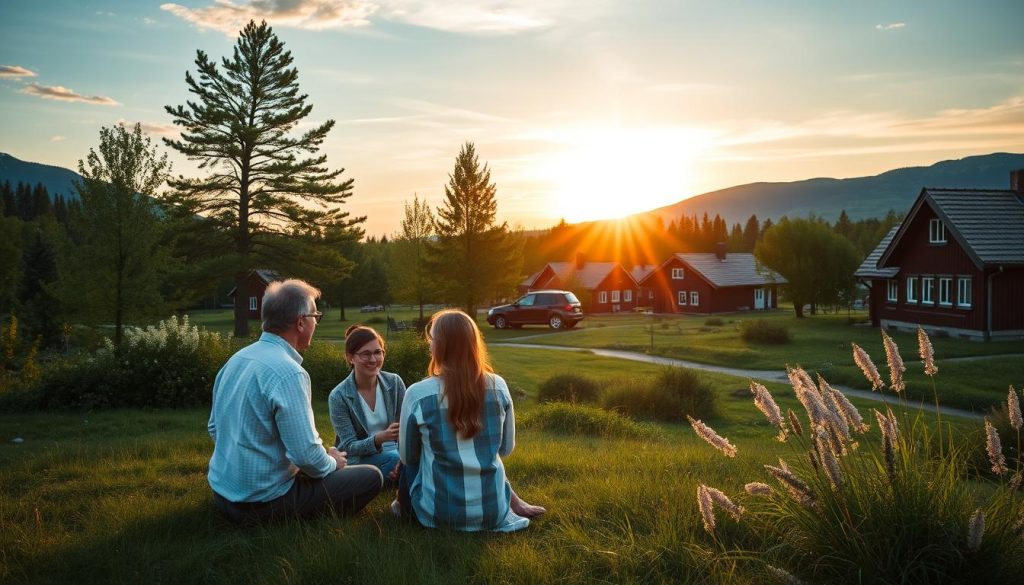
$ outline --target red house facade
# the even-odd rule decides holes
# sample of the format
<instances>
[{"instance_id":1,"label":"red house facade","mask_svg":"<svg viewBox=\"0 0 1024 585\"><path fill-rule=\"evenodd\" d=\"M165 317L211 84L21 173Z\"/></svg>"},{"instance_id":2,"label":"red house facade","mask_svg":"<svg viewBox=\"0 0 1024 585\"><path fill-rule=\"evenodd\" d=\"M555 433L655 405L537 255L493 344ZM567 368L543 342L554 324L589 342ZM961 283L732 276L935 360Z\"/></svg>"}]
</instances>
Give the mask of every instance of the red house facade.
<instances>
[{"instance_id":1,"label":"red house facade","mask_svg":"<svg viewBox=\"0 0 1024 585\"><path fill-rule=\"evenodd\" d=\"M248 318L257 320L261 319L262 302L267 287L270 283L281 279L280 275L276 272L272 270L263 269L251 270L247 277L246 286L248 297L247 301L248 305ZM233 288L228 294L229 298L234 298L238 288Z\"/></svg>"},{"instance_id":2,"label":"red house facade","mask_svg":"<svg viewBox=\"0 0 1024 585\"><path fill-rule=\"evenodd\" d=\"M778 286L787 283L785 279L767 268L759 267L752 253L727 253L721 249L716 253L677 253L648 274L640 284L647 297L641 301L658 313L684 313L703 314L774 309L778 308Z\"/></svg>"},{"instance_id":3,"label":"red house facade","mask_svg":"<svg viewBox=\"0 0 1024 585\"><path fill-rule=\"evenodd\" d=\"M574 290L581 303L583 311L589 313L610 313L633 310L637 306L638 286L632 275L616 262L552 262L522 282L518 287L521 294L535 290L552 289Z\"/></svg>"},{"instance_id":4,"label":"red house facade","mask_svg":"<svg viewBox=\"0 0 1024 585\"><path fill-rule=\"evenodd\" d=\"M1010 190L940 189L926 188L922 190L904 221L888 233L854 274L870 286L869 309L873 326L912 330L920 326L927 331L977 339L1024 339L1024 171L1013 171Z\"/></svg>"}]
</instances>

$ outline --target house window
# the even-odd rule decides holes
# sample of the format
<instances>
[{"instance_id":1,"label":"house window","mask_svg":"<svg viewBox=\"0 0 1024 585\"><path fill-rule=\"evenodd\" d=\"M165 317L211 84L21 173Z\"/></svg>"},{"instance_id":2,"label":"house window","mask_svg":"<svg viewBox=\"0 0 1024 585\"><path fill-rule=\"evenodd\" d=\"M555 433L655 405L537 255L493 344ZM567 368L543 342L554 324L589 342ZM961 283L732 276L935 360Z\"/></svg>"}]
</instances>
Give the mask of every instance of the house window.
<instances>
[{"instance_id":1,"label":"house window","mask_svg":"<svg viewBox=\"0 0 1024 585\"><path fill-rule=\"evenodd\" d=\"M623 301L626 302L631 302L632 300L632 290L627 289L623 291Z\"/></svg>"},{"instance_id":2,"label":"house window","mask_svg":"<svg viewBox=\"0 0 1024 585\"><path fill-rule=\"evenodd\" d=\"M898 301L898 281L894 279L887 280L888 288L887 300L894 303Z\"/></svg>"},{"instance_id":3,"label":"house window","mask_svg":"<svg viewBox=\"0 0 1024 585\"><path fill-rule=\"evenodd\" d=\"M971 304L972 286L970 278L958 278L957 281L958 285L957 306L964 308L970 308Z\"/></svg>"},{"instance_id":4,"label":"house window","mask_svg":"<svg viewBox=\"0 0 1024 585\"><path fill-rule=\"evenodd\" d=\"M688 305L687 304L687 292L685 291L679 291L678 294L678 304L682 306Z\"/></svg>"},{"instance_id":5,"label":"house window","mask_svg":"<svg viewBox=\"0 0 1024 585\"><path fill-rule=\"evenodd\" d=\"M939 300L938 298L939 305L948 306L952 306L951 287L952 279L949 277L940 277L939 280Z\"/></svg>"},{"instance_id":6,"label":"house window","mask_svg":"<svg viewBox=\"0 0 1024 585\"><path fill-rule=\"evenodd\" d=\"M698 291L692 291L690 294L690 305L693 306L697 306L699 303L699 295Z\"/></svg>"},{"instance_id":7,"label":"house window","mask_svg":"<svg viewBox=\"0 0 1024 585\"><path fill-rule=\"evenodd\" d=\"M600 291L599 293L598 302L603 304L608 302L608 298L607 291Z\"/></svg>"},{"instance_id":8,"label":"house window","mask_svg":"<svg viewBox=\"0 0 1024 585\"><path fill-rule=\"evenodd\" d=\"M684 279L684 273L683 268L673 268L671 272L671 278L679 280L680 279Z\"/></svg>"},{"instance_id":9,"label":"house window","mask_svg":"<svg viewBox=\"0 0 1024 585\"><path fill-rule=\"evenodd\" d=\"M945 228L941 220L937 219L931 219L929 222L929 243L947 243Z\"/></svg>"},{"instance_id":10,"label":"house window","mask_svg":"<svg viewBox=\"0 0 1024 585\"><path fill-rule=\"evenodd\" d=\"M654 297L653 293L653 289L651 289L649 290L649 294L648 298L650 299L653 299Z\"/></svg>"},{"instance_id":11,"label":"house window","mask_svg":"<svg viewBox=\"0 0 1024 585\"><path fill-rule=\"evenodd\" d=\"M611 291L611 298L613 303L619 303L620 301L620 291L618 290L615 290Z\"/></svg>"},{"instance_id":12,"label":"house window","mask_svg":"<svg viewBox=\"0 0 1024 585\"><path fill-rule=\"evenodd\" d=\"M908 277L906 280L906 303L917 303L917 277Z\"/></svg>"},{"instance_id":13,"label":"house window","mask_svg":"<svg viewBox=\"0 0 1024 585\"><path fill-rule=\"evenodd\" d=\"M921 292L921 300L922 304L934 304L933 288L934 288L934 277L922 277L921 282L922 289Z\"/></svg>"},{"instance_id":14,"label":"house window","mask_svg":"<svg viewBox=\"0 0 1024 585\"><path fill-rule=\"evenodd\" d=\"M256 296L253 296L249 297L249 310L252 311L256 311L258 308L258 300Z\"/></svg>"}]
</instances>

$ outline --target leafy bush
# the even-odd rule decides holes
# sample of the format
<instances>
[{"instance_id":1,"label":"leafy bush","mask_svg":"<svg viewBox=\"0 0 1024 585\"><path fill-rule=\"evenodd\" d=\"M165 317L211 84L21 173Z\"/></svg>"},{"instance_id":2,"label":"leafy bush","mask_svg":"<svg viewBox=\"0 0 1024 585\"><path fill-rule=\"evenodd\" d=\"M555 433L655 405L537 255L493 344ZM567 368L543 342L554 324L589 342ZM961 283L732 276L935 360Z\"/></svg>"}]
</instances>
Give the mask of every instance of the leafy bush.
<instances>
[{"instance_id":1,"label":"leafy bush","mask_svg":"<svg viewBox=\"0 0 1024 585\"><path fill-rule=\"evenodd\" d=\"M385 316L375 315L377 316L372 316L364 320L363 319L363 323L368 325L373 324L384 324L387 322Z\"/></svg>"},{"instance_id":2,"label":"leafy bush","mask_svg":"<svg viewBox=\"0 0 1024 585\"><path fill-rule=\"evenodd\" d=\"M636 422L620 414L585 405L560 402L553 402L538 406L519 418L518 425L522 429L541 430L561 434L589 436L607 438L621 438L652 439L658 436L658 430L653 426Z\"/></svg>"},{"instance_id":3,"label":"leafy bush","mask_svg":"<svg viewBox=\"0 0 1024 585\"><path fill-rule=\"evenodd\" d=\"M407 386L419 381L424 378L430 361L429 344L423 335L411 331L394 334L390 337L387 346L387 353L384 369L399 375Z\"/></svg>"},{"instance_id":4,"label":"leafy bush","mask_svg":"<svg viewBox=\"0 0 1024 585\"><path fill-rule=\"evenodd\" d=\"M790 333L788 327L780 323L763 319L746 320L741 323L741 337L744 341L756 343L777 344L787 344L791 339Z\"/></svg>"},{"instance_id":5,"label":"leafy bush","mask_svg":"<svg viewBox=\"0 0 1024 585\"><path fill-rule=\"evenodd\" d=\"M606 384L601 403L604 408L634 417L673 422L685 421L687 414L699 419L712 418L717 414L717 396L712 387L703 380L695 371L679 368L666 368L654 379L641 379L635 378L614 380Z\"/></svg>"},{"instance_id":6,"label":"leafy bush","mask_svg":"<svg viewBox=\"0 0 1024 585\"><path fill-rule=\"evenodd\" d=\"M562 373L550 377L539 385L538 394L538 401L543 402L561 401L566 402L594 402L599 398L601 390L600 385L595 381L589 378L575 374L567 373Z\"/></svg>"},{"instance_id":7,"label":"leafy bush","mask_svg":"<svg viewBox=\"0 0 1024 585\"><path fill-rule=\"evenodd\" d=\"M50 369L40 382L40 406L52 408L142 407L184 407L210 403L213 380L217 372L231 354L233 347L228 337L190 325L187 316L180 321L175 316L145 329L126 328L124 342L119 349L108 341L102 350L68 359Z\"/></svg>"},{"instance_id":8,"label":"leafy bush","mask_svg":"<svg viewBox=\"0 0 1024 585\"><path fill-rule=\"evenodd\" d=\"M307 371L310 376L313 395L324 399L334 387L349 375L349 368L345 360L343 345L327 341L314 341L303 353L302 367Z\"/></svg>"},{"instance_id":9,"label":"leafy bush","mask_svg":"<svg viewBox=\"0 0 1024 585\"><path fill-rule=\"evenodd\" d=\"M723 319L716 317L705 319L704 324L706 326L712 327L715 326L723 326L724 323Z\"/></svg>"}]
</instances>

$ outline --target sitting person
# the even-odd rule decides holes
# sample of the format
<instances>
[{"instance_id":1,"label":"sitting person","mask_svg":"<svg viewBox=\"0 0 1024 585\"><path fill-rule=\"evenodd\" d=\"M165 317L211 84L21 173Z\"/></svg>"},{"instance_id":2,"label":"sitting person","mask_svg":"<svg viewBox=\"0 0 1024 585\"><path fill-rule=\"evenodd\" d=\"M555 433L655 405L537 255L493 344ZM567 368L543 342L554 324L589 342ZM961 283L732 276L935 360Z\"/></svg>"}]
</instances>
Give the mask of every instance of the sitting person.
<instances>
[{"instance_id":1,"label":"sitting person","mask_svg":"<svg viewBox=\"0 0 1024 585\"><path fill-rule=\"evenodd\" d=\"M490 530L506 532L526 528L531 518L544 513L544 508L527 504L516 495L506 477L501 457L509 455L514 448L515 434L513 403L505 380L493 373L479 329L470 317L461 311L445 310L434 315L428 325L431 359L428 371L430 377L409 387L401 412L399 439L402 468L397 502L391 506L399 514L411 516L422 525L468 531Z\"/></svg>"},{"instance_id":2,"label":"sitting person","mask_svg":"<svg viewBox=\"0 0 1024 585\"><path fill-rule=\"evenodd\" d=\"M373 328L354 324L345 331L345 357L351 368L350 374L331 391L328 400L330 416L336 435L335 447L346 452L350 464L369 464L379 468L388 484L397 480L399 459L397 442L399 432L398 415L401 409L406 390L403 380L396 374L382 371L385 355L385 342Z\"/></svg>"},{"instance_id":3,"label":"sitting person","mask_svg":"<svg viewBox=\"0 0 1024 585\"><path fill-rule=\"evenodd\" d=\"M364 465L348 466L345 454L333 447L326 451L314 425L310 377L302 367L300 351L308 347L321 316L314 303L320 292L300 279L272 283L267 287L262 306L263 332L259 340L234 354L219 372L214 383L211 412L208 429L215 445L207 473L216 508L231 520L246 524L290 517L304 517L332 511L344 515L358 512L380 492L384 478L376 467Z\"/></svg>"}]
</instances>

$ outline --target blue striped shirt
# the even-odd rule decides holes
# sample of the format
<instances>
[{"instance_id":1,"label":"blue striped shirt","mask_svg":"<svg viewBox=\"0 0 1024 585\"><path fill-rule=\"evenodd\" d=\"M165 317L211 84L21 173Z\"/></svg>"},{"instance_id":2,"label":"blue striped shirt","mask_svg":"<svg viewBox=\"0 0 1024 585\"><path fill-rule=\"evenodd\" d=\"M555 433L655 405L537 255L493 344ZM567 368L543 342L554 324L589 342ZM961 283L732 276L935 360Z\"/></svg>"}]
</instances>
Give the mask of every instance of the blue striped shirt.
<instances>
[{"instance_id":1,"label":"blue striped shirt","mask_svg":"<svg viewBox=\"0 0 1024 585\"><path fill-rule=\"evenodd\" d=\"M506 383L499 375L489 375L482 415L482 430L470 440L458 436L448 418L447 401L442 392L443 384L439 377L431 377L408 387L400 418L400 457L407 465L418 466L418 471L410 486L410 497L418 520L425 526L470 531L490 530L511 531L527 527L530 521L513 513L510 508L512 490L500 457L509 455L514 448L515 436L513 403Z\"/></svg>"},{"instance_id":2,"label":"blue striped shirt","mask_svg":"<svg viewBox=\"0 0 1024 585\"><path fill-rule=\"evenodd\" d=\"M214 383L212 408L208 428L214 443L214 451L209 465L208 480L212 490L231 502L267 502L282 496L290 489L299 470L312 477L322 477L336 470L337 462L326 451L315 427L311 401L311 385L309 375L301 366L302 356L282 338L265 331L258 341L235 353L219 372Z\"/></svg>"}]
</instances>

